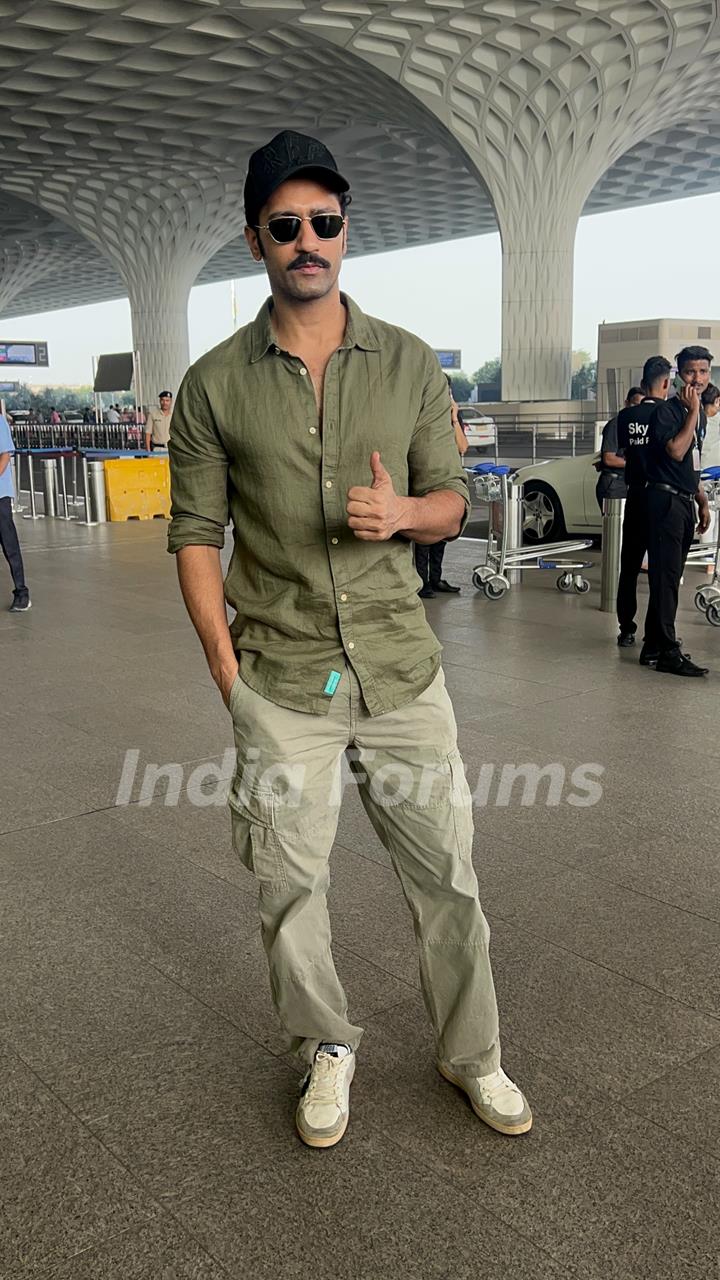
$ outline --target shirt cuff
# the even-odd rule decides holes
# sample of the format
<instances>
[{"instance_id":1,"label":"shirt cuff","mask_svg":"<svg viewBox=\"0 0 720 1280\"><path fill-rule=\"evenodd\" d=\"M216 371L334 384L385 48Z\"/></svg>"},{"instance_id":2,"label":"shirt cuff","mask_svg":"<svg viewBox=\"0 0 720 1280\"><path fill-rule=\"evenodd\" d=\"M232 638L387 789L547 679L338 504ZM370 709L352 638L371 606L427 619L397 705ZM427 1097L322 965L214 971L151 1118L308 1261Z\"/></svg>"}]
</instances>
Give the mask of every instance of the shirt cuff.
<instances>
[{"instance_id":1,"label":"shirt cuff","mask_svg":"<svg viewBox=\"0 0 720 1280\"><path fill-rule=\"evenodd\" d=\"M176 516L172 518L168 531L168 544L167 549L170 554L175 554L186 546L211 546L222 550L225 542L225 530L216 523L193 516Z\"/></svg>"}]
</instances>

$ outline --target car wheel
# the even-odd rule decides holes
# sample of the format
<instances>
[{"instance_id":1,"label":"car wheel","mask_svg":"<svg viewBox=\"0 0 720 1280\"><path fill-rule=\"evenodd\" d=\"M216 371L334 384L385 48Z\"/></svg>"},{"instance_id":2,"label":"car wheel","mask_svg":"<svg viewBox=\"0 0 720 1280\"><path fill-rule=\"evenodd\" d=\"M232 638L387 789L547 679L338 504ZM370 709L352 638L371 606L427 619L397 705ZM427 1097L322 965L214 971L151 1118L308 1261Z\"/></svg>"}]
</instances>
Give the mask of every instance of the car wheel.
<instances>
[{"instance_id":1,"label":"car wheel","mask_svg":"<svg viewBox=\"0 0 720 1280\"><path fill-rule=\"evenodd\" d=\"M531 480L525 485L523 499L523 530L524 540L529 543L538 543L556 540L565 536L566 532L561 504L557 493L549 486L539 481Z\"/></svg>"}]
</instances>

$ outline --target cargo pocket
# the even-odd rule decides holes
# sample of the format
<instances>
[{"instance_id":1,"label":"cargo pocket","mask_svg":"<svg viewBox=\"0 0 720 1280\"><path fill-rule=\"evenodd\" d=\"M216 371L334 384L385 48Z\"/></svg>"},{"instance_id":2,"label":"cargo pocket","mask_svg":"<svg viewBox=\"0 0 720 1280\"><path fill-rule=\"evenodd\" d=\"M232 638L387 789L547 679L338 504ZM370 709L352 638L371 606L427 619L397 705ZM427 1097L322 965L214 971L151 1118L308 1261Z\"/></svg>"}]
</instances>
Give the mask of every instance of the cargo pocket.
<instances>
[{"instance_id":1,"label":"cargo pocket","mask_svg":"<svg viewBox=\"0 0 720 1280\"><path fill-rule=\"evenodd\" d=\"M275 798L271 789L241 787L234 779L229 795L234 849L243 863L266 892L279 893L287 891L288 883L279 836L275 828Z\"/></svg>"},{"instance_id":2,"label":"cargo pocket","mask_svg":"<svg viewBox=\"0 0 720 1280\"><path fill-rule=\"evenodd\" d=\"M462 859L471 860L474 829L472 811L472 797L459 751L455 748L448 756L451 781L451 801L455 831L459 854Z\"/></svg>"}]
</instances>

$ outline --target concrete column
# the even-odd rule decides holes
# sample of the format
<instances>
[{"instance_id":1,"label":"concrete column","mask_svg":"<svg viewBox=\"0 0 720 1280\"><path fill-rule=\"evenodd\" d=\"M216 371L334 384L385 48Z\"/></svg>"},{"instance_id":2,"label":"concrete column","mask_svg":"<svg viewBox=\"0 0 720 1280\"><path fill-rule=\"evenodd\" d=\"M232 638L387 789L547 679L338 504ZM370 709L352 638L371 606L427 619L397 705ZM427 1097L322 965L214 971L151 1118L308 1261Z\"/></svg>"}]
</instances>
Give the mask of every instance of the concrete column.
<instances>
[{"instance_id":1,"label":"concrete column","mask_svg":"<svg viewBox=\"0 0 720 1280\"><path fill-rule=\"evenodd\" d=\"M502 399L507 401L565 399L570 397L573 306L573 280L574 246L577 220L524 200L503 210L502 234L503 256L502 306Z\"/></svg>"},{"instance_id":2,"label":"concrete column","mask_svg":"<svg viewBox=\"0 0 720 1280\"><path fill-rule=\"evenodd\" d=\"M0 251L0 315L6 313L16 297L42 279L66 271L71 271L80 259L80 251L70 249L67 245L48 243L27 239L5 244Z\"/></svg>"},{"instance_id":3,"label":"concrete column","mask_svg":"<svg viewBox=\"0 0 720 1280\"><path fill-rule=\"evenodd\" d=\"M22 199L30 198L79 231L109 259L126 285L131 307L134 348L140 352L143 402L152 404L162 388L176 392L190 360L187 311L189 292L201 269L221 247L238 236L244 227L242 178L197 165L192 171L168 172L161 178L136 173L123 181L120 194L113 184L68 171L60 184L24 185ZM96 348L101 353L104 341L99 333Z\"/></svg>"},{"instance_id":4,"label":"concrete column","mask_svg":"<svg viewBox=\"0 0 720 1280\"><path fill-rule=\"evenodd\" d=\"M143 400L154 405L160 390L169 389L175 396L189 363L188 301L191 288L203 263L173 260L165 254L160 254L140 277L133 273L126 278L130 302L134 349L139 352Z\"/></svg>"}]
</instances>

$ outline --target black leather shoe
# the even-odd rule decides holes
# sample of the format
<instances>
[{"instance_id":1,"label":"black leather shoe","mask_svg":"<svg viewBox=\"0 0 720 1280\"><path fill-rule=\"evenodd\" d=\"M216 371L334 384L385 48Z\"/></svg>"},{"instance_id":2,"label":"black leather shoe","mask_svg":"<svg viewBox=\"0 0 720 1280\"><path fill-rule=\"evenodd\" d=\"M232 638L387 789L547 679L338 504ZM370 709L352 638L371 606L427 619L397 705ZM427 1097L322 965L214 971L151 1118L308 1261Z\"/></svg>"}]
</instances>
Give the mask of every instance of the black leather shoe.
<instances>
[{"instance_id":1,"label":"black leather shoe","mask_svg":"<svg viewBox=\"0 0 720 1280\"><path fill-rule=\"evenodd\" d=\"M617 639L617 643L619 647L632 647L635 643L635 632L623 632L621 631Z\"/></svg>"},{"instance_id":2,"label":"black leather shoe","mask_svg":"<svg viewBox=\"0 0 720 1280\"><path fill-rule=\"evenodd\" d=\"M701 667L690 661L687 655L681 654L675 656L661 655L656 664L656 671L688 677L701 677L709 674L709 669Z\"/></svg>"},{"instance_id":3,"label":"black leather shoe","mask_svg":"<svg viewBox=\"0 0 720 1280\"><path fill-rule=\"evenodd\" d=\"M436 582L431 583L431 589L436 593L445 593L460 594L461 588L450 584L445 580L440 580Z\"/></svg>"},{"instance_id":4,"label":"black leather shoe","mask_svg":"<svg viewBox=\"0 0 720 1280\"><path fill-rule=\"evenodd\" d=\"M418 596L424 599L431 598L435 598L435 591L428 585L424 585L418 592Z\"/></svg>"},{"instance_id":5,"label":"black leather shoe","mask_svg":"<svg viewBox=\"0 0 720 1280\"><path fill-rule=\"evenodd\" d=\"M639 657L639 664L645 666L655 666L659 658L659 651L649 649L643 644Z\"/></svg>"}]
</instances>

